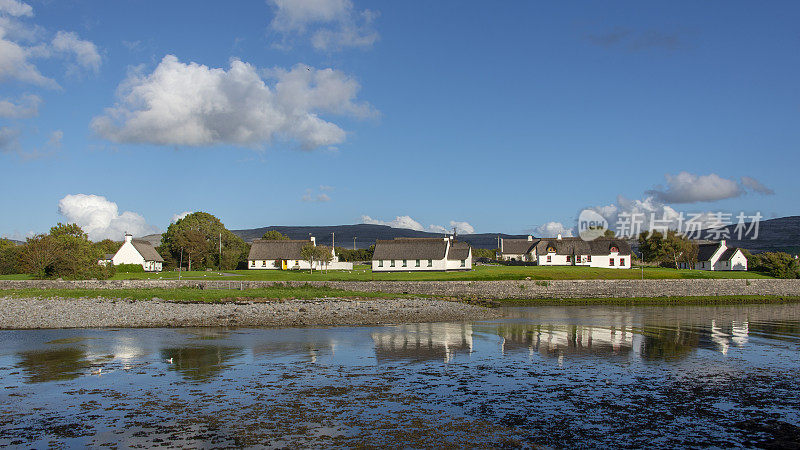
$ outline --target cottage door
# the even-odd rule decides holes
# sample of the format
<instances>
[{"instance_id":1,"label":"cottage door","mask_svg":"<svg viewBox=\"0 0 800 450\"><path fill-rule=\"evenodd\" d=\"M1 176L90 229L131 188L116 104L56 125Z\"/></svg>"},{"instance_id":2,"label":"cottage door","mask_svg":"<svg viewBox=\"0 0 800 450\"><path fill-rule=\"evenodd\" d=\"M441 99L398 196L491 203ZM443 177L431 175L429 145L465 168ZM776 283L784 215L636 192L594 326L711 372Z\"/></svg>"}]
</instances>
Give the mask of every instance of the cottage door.
<instances>
[{"instance_id":1,"label":"cottage door","mask_svg":"<svg viewBox=\"0 0 800 450\"><path fill-rule=\"evenodd\" d=\"M282 270L287 270L287 264L286 260L281 260L281 266Z\"/></svg>"}]
</instances>

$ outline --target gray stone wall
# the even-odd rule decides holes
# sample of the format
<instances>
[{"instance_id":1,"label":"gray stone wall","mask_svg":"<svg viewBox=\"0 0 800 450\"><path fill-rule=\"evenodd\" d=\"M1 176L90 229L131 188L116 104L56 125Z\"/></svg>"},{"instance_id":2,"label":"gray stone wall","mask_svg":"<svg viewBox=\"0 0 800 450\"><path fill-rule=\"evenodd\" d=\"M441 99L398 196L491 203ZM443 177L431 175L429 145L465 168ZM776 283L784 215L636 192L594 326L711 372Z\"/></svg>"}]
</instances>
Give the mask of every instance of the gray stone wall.
<instances>
[{"instance_id":1,"label":"gray stone wall","mask_svg":"<svg viewBox=\"0 0 800 450\"><path fill-rule=\"evenodd\" d=\"M354 291L374 291L442 296L466 296L483 298L510 299L609 298L687 296L748 295L771 295L800 296L800 280L764 279L700 279L694 280L677 279L673 280L563 280L541 281L524 280L506 281L316 281L309 282L297 281L282 282L258 281L117 280L110 281L0 280L0 289L20 289L29 288L52 289L112 289L189 287L211 289L250 289L275 285L300 286L304 285L323 286Z\"/></svg>"}]
</instances>

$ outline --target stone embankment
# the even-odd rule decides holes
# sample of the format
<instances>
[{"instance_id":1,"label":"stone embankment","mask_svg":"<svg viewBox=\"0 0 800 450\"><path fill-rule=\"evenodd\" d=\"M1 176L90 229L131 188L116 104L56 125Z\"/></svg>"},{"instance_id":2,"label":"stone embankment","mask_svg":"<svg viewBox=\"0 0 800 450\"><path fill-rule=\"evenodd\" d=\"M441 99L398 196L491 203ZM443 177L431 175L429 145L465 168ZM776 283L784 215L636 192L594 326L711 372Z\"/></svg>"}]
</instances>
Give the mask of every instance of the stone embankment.
<instances>
[{"instance_id":1,"label":"stone embankment","mask_svg":"<svg viewBox=\"0 0 800 450\"><path fill-rule=\"evenodd\" d=\"M692 296L778 295L785 296L800 296L800 280L767 279L670 279L666 280L557 280L545 281L523 280L479 281L292 281L285 282L259 281L126 280L102 281L87 280L79 281L36 280L0 280L0 289L19 289L30 288L53 289L117 289L190 287L209 289L247 289L268 287L273 285L294 286L321 286L352 291L371 292L401 293L447 297L467 297L500 299L612 298Z\"/></svg>"}]
</instances>

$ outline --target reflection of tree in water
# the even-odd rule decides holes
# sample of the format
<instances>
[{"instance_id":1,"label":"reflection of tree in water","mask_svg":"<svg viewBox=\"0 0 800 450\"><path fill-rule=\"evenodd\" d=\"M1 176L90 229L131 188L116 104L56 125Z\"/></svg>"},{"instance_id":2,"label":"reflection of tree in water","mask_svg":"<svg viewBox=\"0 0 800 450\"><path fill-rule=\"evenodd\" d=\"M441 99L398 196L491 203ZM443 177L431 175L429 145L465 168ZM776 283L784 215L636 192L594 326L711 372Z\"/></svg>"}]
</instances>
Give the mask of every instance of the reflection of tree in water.
<instances>
[{"instance_id":1,"label":"reflection of tree in water","mask_svg":"<svg viewBox=\"0 0 800 450\"><path fill-rule=\"evenodd\" d=\"M230 365L224 364L243 353L241 348L217 346L198 346L192 347L169 348L162 349L160 353L164 360L173 360L169 366L172 370L176 370L182 375L187 378L200 381L209 379L217 375Z\"/></svg>"},{"instance_id":2,"label":"reflection of tree in water","mask_svg":"<svg viewBox=\"0 0 800 450\"><path fill-rule=\"evenodd\" d=\"M643 359L654 360L671 360L684 358L700 346L699 338L699 334L693 329L689 327L665 328L653 327L646 327L640 331L643 337L643 342L641 353Z\"/></svg>"},{"instance_id":3,"label":"reflection of tree in water","mask_svg":"<svg viewBox=\"0 0 800 450\"><path fill-rule=\"evenodd\" d=\"M75 379L90 366L90 362L86 358L86 352L81 349L72 347L54 350L34 351L30 351L18 353L20 360L18 367L22 368L28 375L28 382L34 383L39 382L58 381Z\"/></svg>"}]
</instances>

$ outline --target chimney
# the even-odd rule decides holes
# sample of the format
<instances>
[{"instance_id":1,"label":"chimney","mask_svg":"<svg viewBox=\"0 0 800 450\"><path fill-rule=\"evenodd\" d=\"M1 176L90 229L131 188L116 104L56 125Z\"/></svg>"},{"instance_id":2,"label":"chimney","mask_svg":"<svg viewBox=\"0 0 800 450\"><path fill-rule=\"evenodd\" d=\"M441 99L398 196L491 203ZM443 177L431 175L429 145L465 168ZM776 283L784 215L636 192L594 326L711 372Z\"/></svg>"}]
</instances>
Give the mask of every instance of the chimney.
<instances>
[{"instance_id":1,"label":"chimney","mask_svg":"<svg viewBox=\"0 0 800 450\"><path fill-rule=\"evenodd\" d=\"M557 240L562 240L562 235L559 233L557 236Z\"/></svg>"},{"instance_id":2,"label":"chimney","mask_svg":"<svg viewBox=\"0 0 800 450\"><path fill-rule=\"evenodd\" d=\"M530 242L532 242L533 238L532 235L528 235L527 237L527 241Z\"/></svg>"},{"instance_id":3,"label":"chimney","mask_svg":"<svg viewBox=\"0 0 800 450\"><path fill-rule=\"evenodd\" d=\"M125 234L124 241L127 243L131 242L133 236L130 234L126 232Z\"/></svg>"},{"instance_id":4,"label":"chimney","mask_svg":"<svg viewBox=\"0 0 800 450\"><path fill-rule=\"evenodd\" d=\"M316 245L315 238L316 237L312 236L310 238L311 243L314 245Z\"/></svg>"},{"instance_id":5,"label":"chimney","mask_svg":"<svg viewBox=\"0 0 800 450\"><path fill-rule=\"evenodd\" d=\"M720 241L720 245L725 248L727 248L726 242L727 241L723 239L723 240Z\"/></svg>"}]
</instances>

